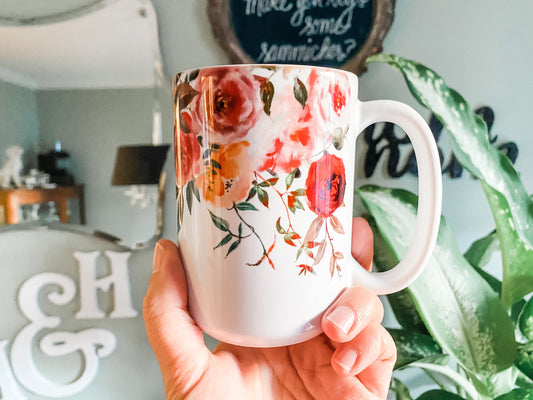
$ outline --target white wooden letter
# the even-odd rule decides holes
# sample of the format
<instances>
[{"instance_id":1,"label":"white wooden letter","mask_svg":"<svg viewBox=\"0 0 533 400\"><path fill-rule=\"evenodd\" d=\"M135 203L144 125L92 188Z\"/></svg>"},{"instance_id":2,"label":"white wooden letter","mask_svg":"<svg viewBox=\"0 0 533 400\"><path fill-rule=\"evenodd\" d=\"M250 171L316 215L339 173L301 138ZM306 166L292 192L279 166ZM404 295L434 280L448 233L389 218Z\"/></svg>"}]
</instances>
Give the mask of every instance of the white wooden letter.
<instances>
[{"instance_id":1,"label":"white wooden letter","mask_svg":"<svg viewBox=\"0 0 533 400\"><path fill-rule=\"evenodd\" d=\"M114 308L109 316L112 318L131 318L135 317L139 314L132 306L127 262L132 252L124 252L104 251L109 260L111 273L107 276L102 278L97 278L96 273L97 259L100 254L97 250L92 252L75 252L74 257L78 260L79 264L80 298L81 307L75 317L79 319L104 318L106 314L98 307L98 290L106 292L113 286Z\"/></svg>"},{"instance_id":2,"label":"white wooden letter","mask_svg":"<svg viewBox=\"0 0 533 400\"><path fill-rule=\"evenodd\" d=\"M59 290L51 292L47 297L52 304L59 305L65 305L72 301L77 293L74 281L66 275L48 272L35 275L24 282L19 291L18 298L19 307L23 313L31 322L20 331L13 342L11 350L11 362L14 374L21 384L29 390L41 396L55 398L71 396L80 392L86 388L94 378L98 370L99 358L109 355L115 349L115 336L110 332L103 329L88 329L76 333L56 331L43 336L40 342L40 349L45 355L59 356L79 351L83 354L82 369L78 378L69 383L56 383L43 376L35 365L32 354L33 341L40 331L47 328L53 329L59 326L62 318L55 316L49 316L43 313L39 306L38 297L40 290L47 285L59 286Z\"/></svg>"},{"instance_id":3,"label":"white wooden letter","mask_svg":"<svg viewBox=\"0 0 533 400\"><path fill-rule=\"evenodd\" d=\"M9 363L5 352L5 348L7 344L7 340L2 340L0 343L0 390L3 400L26 400L26 399L19 390L14 377Z\"/></svg>"}]
</instances>

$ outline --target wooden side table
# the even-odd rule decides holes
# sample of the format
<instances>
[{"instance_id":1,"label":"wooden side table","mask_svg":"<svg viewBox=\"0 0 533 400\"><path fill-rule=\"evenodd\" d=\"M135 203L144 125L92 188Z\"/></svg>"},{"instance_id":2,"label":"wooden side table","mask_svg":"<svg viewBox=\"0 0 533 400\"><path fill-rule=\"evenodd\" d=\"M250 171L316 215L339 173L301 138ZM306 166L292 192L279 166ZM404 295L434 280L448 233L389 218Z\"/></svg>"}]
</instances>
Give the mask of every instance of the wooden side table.
<instances>
[{"instance_id":1,"label":"wooden side table","mask_svg":"<svg viewBox=\"0 0 533 400\"><path fill-rule=\"evenodd\" d=\"M30 204L40 204L50 202L54 202L61 222L69 224L68 199L78 199L79 205L79 213L81 225L85 223L84 185L77 185L75 186L69 186L53 188L40 188L28 189L24 188L8 189L0 189L0 213L4 212L0 217L0 223L8 224L19 223L21 219L19 214L20 210L20 206Z\"/></svg>"}]
</instances>

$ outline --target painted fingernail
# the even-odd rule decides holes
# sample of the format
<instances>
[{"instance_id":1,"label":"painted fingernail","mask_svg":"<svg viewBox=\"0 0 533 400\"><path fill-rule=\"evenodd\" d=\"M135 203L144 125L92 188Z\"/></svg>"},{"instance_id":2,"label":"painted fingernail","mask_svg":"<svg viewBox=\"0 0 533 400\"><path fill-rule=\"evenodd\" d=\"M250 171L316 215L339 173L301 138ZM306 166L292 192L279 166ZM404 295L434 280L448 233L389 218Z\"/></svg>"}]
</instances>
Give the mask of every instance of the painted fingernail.
<instances>
[{"instance_id":1,"label":"painted fingernail","mask_svg":"<svg viewBox=\"0 0 533 400\"><path fill-rule=\"evenodd\" d=\"M357 351L354 351L356 350L350 348L346 348L336 356L335 360L338 365L344 370L348 372L352 369L356 361L357 357Z\"/></svg>"},{"instance_id":2,"label":"painted fingernail","mask_svg":"<svg viewBox=\"0 0 533 400\"><path fill-rule=\"evenodd\" d=\"M155 247L154 251L153 262L153 269L152 273L154 273L158 271L161 263L164 258L165 249L163 245L162 245L158 242Z\"/></svg>"},{"instance_id":3,"label":"painted fingernail","mask_svg":"<svg viewBox=\"0 0 533 400\"><path fill-rule=\"evenodd\" d=\"M353 310L346 306L339 306L332 311L326 318L343 332L347 335L354 324L355 320L355 315Z\"/></svg>"}]
</instances>

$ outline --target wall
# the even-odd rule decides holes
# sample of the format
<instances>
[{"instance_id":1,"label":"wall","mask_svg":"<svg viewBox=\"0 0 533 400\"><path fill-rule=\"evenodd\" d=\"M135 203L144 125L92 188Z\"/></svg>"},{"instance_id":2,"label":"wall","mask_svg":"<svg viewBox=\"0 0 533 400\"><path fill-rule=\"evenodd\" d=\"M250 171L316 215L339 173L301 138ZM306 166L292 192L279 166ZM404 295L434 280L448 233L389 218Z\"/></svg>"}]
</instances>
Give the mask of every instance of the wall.
<instances>
[{"instance_id":1,"label":"wall","mask_svg":"<svg viewBox=\"0 0 533 400\"><path fill-rule=\"evenodd\" d=\"M5 152L8 147L15 145L21 146L25 151L23 158L25 170L36 167L37 161L36 162L37 147L39 132L36 95L33 90L5 82L0 80L0 168L7 159Z\"/></svg>"},{"instance_id":2,"label":"wall","mask_svg":"<svg viewBox=\"0 0 533 400\"><path fill-rule=\"evenodd\" d=\"M152 89L103 89L101 90L50 90L37 92L37 103L39 112L40 134L39 147L44 150L52 149L55 140L61 140L64 149L71 154L71 166L76 181L85 185L85 192L88 226L120 237L131 243L148 239L155 231L155 206L144 209L129 206L129 199L122 194L128 187L111 187L111 179L116 151L119 145L150 143L152 128L152 107L153 93ZM171 117L165 113L163 117L163 127L166 132L170 131ZM171 165L169 156L167 160L167 166ZM165 136L165 142L169 143L169 138Z\"/></svg>"}]
</instances>

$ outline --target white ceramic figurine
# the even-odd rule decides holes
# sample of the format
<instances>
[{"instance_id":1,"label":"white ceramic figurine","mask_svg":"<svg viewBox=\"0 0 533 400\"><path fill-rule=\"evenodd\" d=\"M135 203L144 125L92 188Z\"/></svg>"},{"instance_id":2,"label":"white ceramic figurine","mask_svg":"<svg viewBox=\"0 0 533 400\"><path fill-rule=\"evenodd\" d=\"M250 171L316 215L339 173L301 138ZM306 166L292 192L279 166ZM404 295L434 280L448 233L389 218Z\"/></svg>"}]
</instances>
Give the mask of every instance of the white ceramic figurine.
<instances>
[{"instance_id":1,"label":"white ceramic figurine","mask_svg":"<svg viewBox=\"0 0 533 400\"><path fill-rule=\"evenodd\" d=\"M22 156L23 152L23 148L19 146L10 146L6 151L8 159L4 165L0 170L0 187L5 188L9 188L12 180L16 187L21 187L22 185L20 174L22 170L23 166Z\"/></svg>"}]
</instances>

